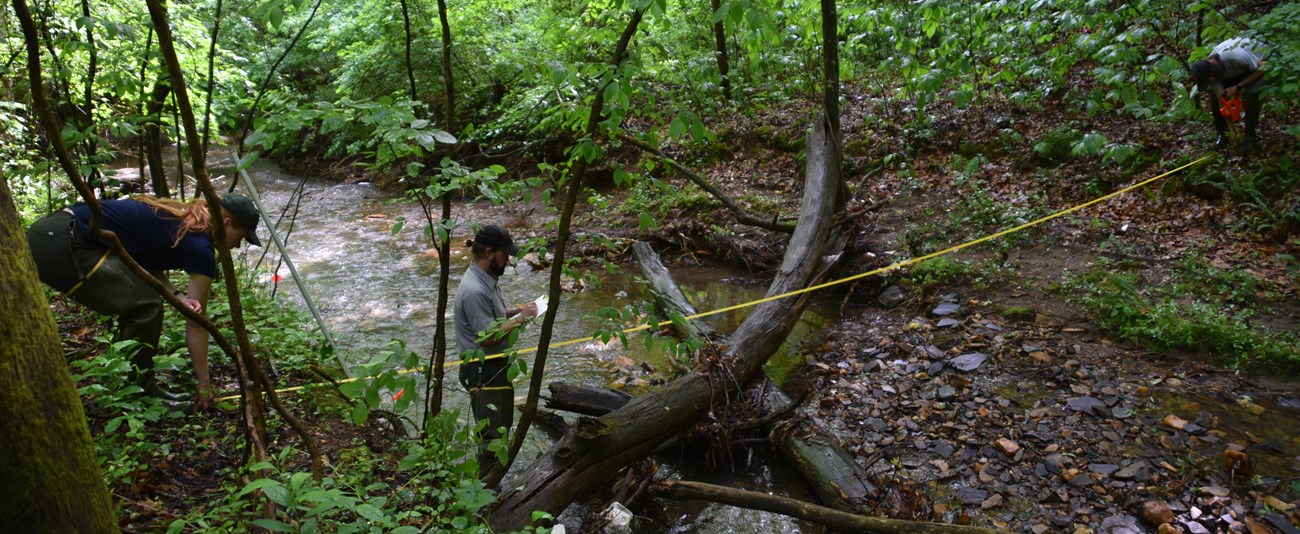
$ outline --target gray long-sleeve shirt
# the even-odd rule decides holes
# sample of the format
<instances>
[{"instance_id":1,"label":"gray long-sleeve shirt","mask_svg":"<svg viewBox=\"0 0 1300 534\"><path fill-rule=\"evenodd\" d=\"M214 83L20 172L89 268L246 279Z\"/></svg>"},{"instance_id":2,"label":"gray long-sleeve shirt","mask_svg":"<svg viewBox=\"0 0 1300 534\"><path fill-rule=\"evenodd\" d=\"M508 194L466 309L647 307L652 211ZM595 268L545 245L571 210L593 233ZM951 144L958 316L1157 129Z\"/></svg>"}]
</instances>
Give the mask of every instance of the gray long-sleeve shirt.
<instances>
[{"instance_id":1,"label":"gray long-sleeve shirt","mask_svg":"<svg viewBox=\"0 0 1300 534\"><path fill-rule=\"evenodd\" d=\"M509 346L508 340L503 340L493 345L480 345L476 339L497 319L506 317L506 308L503 296L498 286L498 278L486 272L475 264L471 264L464 275L455 298L453 318L455 334L458 347L461 353L481 349L488 355L504 352Z\"/></svg>"}]
</instances>

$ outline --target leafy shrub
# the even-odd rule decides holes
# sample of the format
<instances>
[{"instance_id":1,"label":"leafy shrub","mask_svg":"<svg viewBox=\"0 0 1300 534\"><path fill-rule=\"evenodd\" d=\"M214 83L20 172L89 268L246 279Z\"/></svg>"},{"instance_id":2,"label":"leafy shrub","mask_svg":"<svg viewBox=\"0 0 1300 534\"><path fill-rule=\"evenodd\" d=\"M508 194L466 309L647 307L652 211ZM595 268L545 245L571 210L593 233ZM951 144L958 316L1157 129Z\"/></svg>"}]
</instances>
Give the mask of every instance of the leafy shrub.
<instances>
[{"instance_id":1,"label":"leafy shrub","mask_svg":"<svg viewBox=\"0 0 1300 534\"><path fill-rule=\"evenodd\" d=\"M1071 158L1075 144L1080 142L1083 138L1082 134L1070 126L1066 125L1049 130L1038 142L1033 145L1032 151L1042 165L1050 165L1064 163Z\"/></svg>"}]
</instances>

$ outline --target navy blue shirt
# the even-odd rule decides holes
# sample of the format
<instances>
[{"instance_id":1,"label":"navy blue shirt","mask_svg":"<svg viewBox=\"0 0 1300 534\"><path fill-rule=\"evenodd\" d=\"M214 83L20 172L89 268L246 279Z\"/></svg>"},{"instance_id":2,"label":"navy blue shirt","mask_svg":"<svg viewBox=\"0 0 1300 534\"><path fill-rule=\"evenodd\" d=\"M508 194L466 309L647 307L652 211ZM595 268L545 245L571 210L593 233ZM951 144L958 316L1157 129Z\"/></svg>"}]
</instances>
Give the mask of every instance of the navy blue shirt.
<instances>
[{"instance_id":1,"label":"navy blue shirt","mask_svg":"<svg viewBox=\"0 0 1300 534\"><path fill-rule=\"evenodd\" d=\"M181 220L162 210L155 211L155 207L140 201L129 199L100 201L103 211L102 228L115 232L128 253L143 267L152 271L181 269L190 274L200 274L215 278L217 272L214 246L208 232L189 232L174 246L176 232L183 224ZM92 242L98 241L90 234L91 210L85 203L78 203L70 207L83 235ZM106 247L112 247L107 241L97 240Z\"/></svg>"}]
</instances>

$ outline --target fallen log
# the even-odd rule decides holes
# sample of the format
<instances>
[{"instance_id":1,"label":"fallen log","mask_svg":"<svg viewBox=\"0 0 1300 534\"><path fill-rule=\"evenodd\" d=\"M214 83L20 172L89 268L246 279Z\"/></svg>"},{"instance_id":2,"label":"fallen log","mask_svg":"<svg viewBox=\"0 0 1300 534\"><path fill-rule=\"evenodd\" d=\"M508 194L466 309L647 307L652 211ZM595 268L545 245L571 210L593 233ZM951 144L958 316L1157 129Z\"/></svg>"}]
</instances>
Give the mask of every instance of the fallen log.
<instances>
[{"instance_id":1,"label":"fallen log","mask_svg":"<svg viewBox=\"0 0 1300 534\"><path fill-rule=\"evenodd\" d=\"M651 485L651 493L656 496L678 500L702 500L750 509L757 509L815 522L841 531L886 534L991 534L1005 531L969 526L940 523L932 523L873 517L861 516L785 497L696 482L662 480Z\"/></svg>"},{"instance_id":2,"label":"fallen log","mask_svg":"<svg viewBox=\"0 0 1300 534\"><path fill-rule=\"evenodd\" d=\"M769 434L771 441L783 455L805 478L823 503L832 508L851 513L866 509L878 489L870 481L867 472L818 419L810 416L799 416L780 420L774 424ZM767 394L763 399L768 412L784 411L793 401L765 376Z\"/></svg>"},{"instance_id":3,"label":"fallen log","mask_svg":"<svg viewBox=\"0 0 1300 534\"><path fill-rule=\"evenodd\" d=\"M517 531L530 523L535 510L557 515L577 498L606 483L623 467L652 453L661 443L687 430L715 405L728 403L737 391L761 372L763 364L776 352L807 306L808 294L759 304L732 335L730 344L724 347L712 346L694 369L652 393L636 397L621 408L598 418L580 417L575 427L502 489L490 513L493 531ZM815 285L819 258L835 253L830 244L831 227L841 185L838 146L827 136L828 119L818 116L808 143L808 161L799 222L788 244L785 256L769 288L769 295L783 294Z\"/></svg>"},{"instance_id":4,"label":"fallen log","mask_svg":"<svg viewBox=\"0 0 1300 534\"><path fill-rule=\"evenodd\" d=\"M605 388L593 388L562 382L552 382L547 386L551 396L547 400L546 407L550 409L567 411L584 415L597 416L603 415L623 406L633 397L629 394Z\"/></svg>"},{"instance_id":5,"label":"fallen log","mask_svg":"<svg viewBox=\"0 0 1300 534\"><path fill-rule=\"evenodd\" d=\"M835 509L851 513L865 509L877 489L869 480L866 472L818 420L808 417L794 417L774 424L770 433L771 441L791 464L802 473L823 503ZM647 243L636 242L632 249L659 305L687 316L697 313L661 262L659 257ZM793 407L793 401L774 383L767 376L760 377L764 414L785 413ZM686 322L684 330L679 330L679 335L692 335L705 336L715 343L726 343L724 337L704 321L697 319Z\"/></svg>"}]
</instances>

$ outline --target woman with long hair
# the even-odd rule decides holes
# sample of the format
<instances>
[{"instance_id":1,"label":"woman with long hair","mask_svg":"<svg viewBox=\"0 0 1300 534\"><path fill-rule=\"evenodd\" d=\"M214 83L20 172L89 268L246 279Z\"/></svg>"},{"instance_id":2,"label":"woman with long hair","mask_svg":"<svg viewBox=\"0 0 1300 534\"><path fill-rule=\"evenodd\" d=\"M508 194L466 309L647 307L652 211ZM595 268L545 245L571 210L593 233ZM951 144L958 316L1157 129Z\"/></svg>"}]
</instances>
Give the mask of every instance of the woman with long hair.
<instances>
[{"instance_id":1,"label":"woman with long hair","mask_svg":"<svg viewBox=\"0 0 1300 534\"><path fill-rule=\"evenodd\" d=\"M28 239L42 282L98 312L119 318L114 341L135 340L140 344L132 360L134 380L148 393L172 402L185 398L159 385L153 370L163 324L163 302L155 290L131 270L106 241L91 235L89 225L92 215L88 204L78 203L44 217L27 230ZM115 233L128 254L192 310L205 314L212 281L218 275L212 222L207 201L201 198L188 202L139 195L133 198L101 201L102 213L101 228ZM220 200L226 247L235 248L244 240L260 247L256 232L259 214L251 200L239 194L228 194ZM192 321L186 321L186 341L197 382L196 406L207 410L211 402L208 362L208 331ZM179 268L189 275L185 289L175 288L164 272Z\"/></svg>"}]
</instances>

